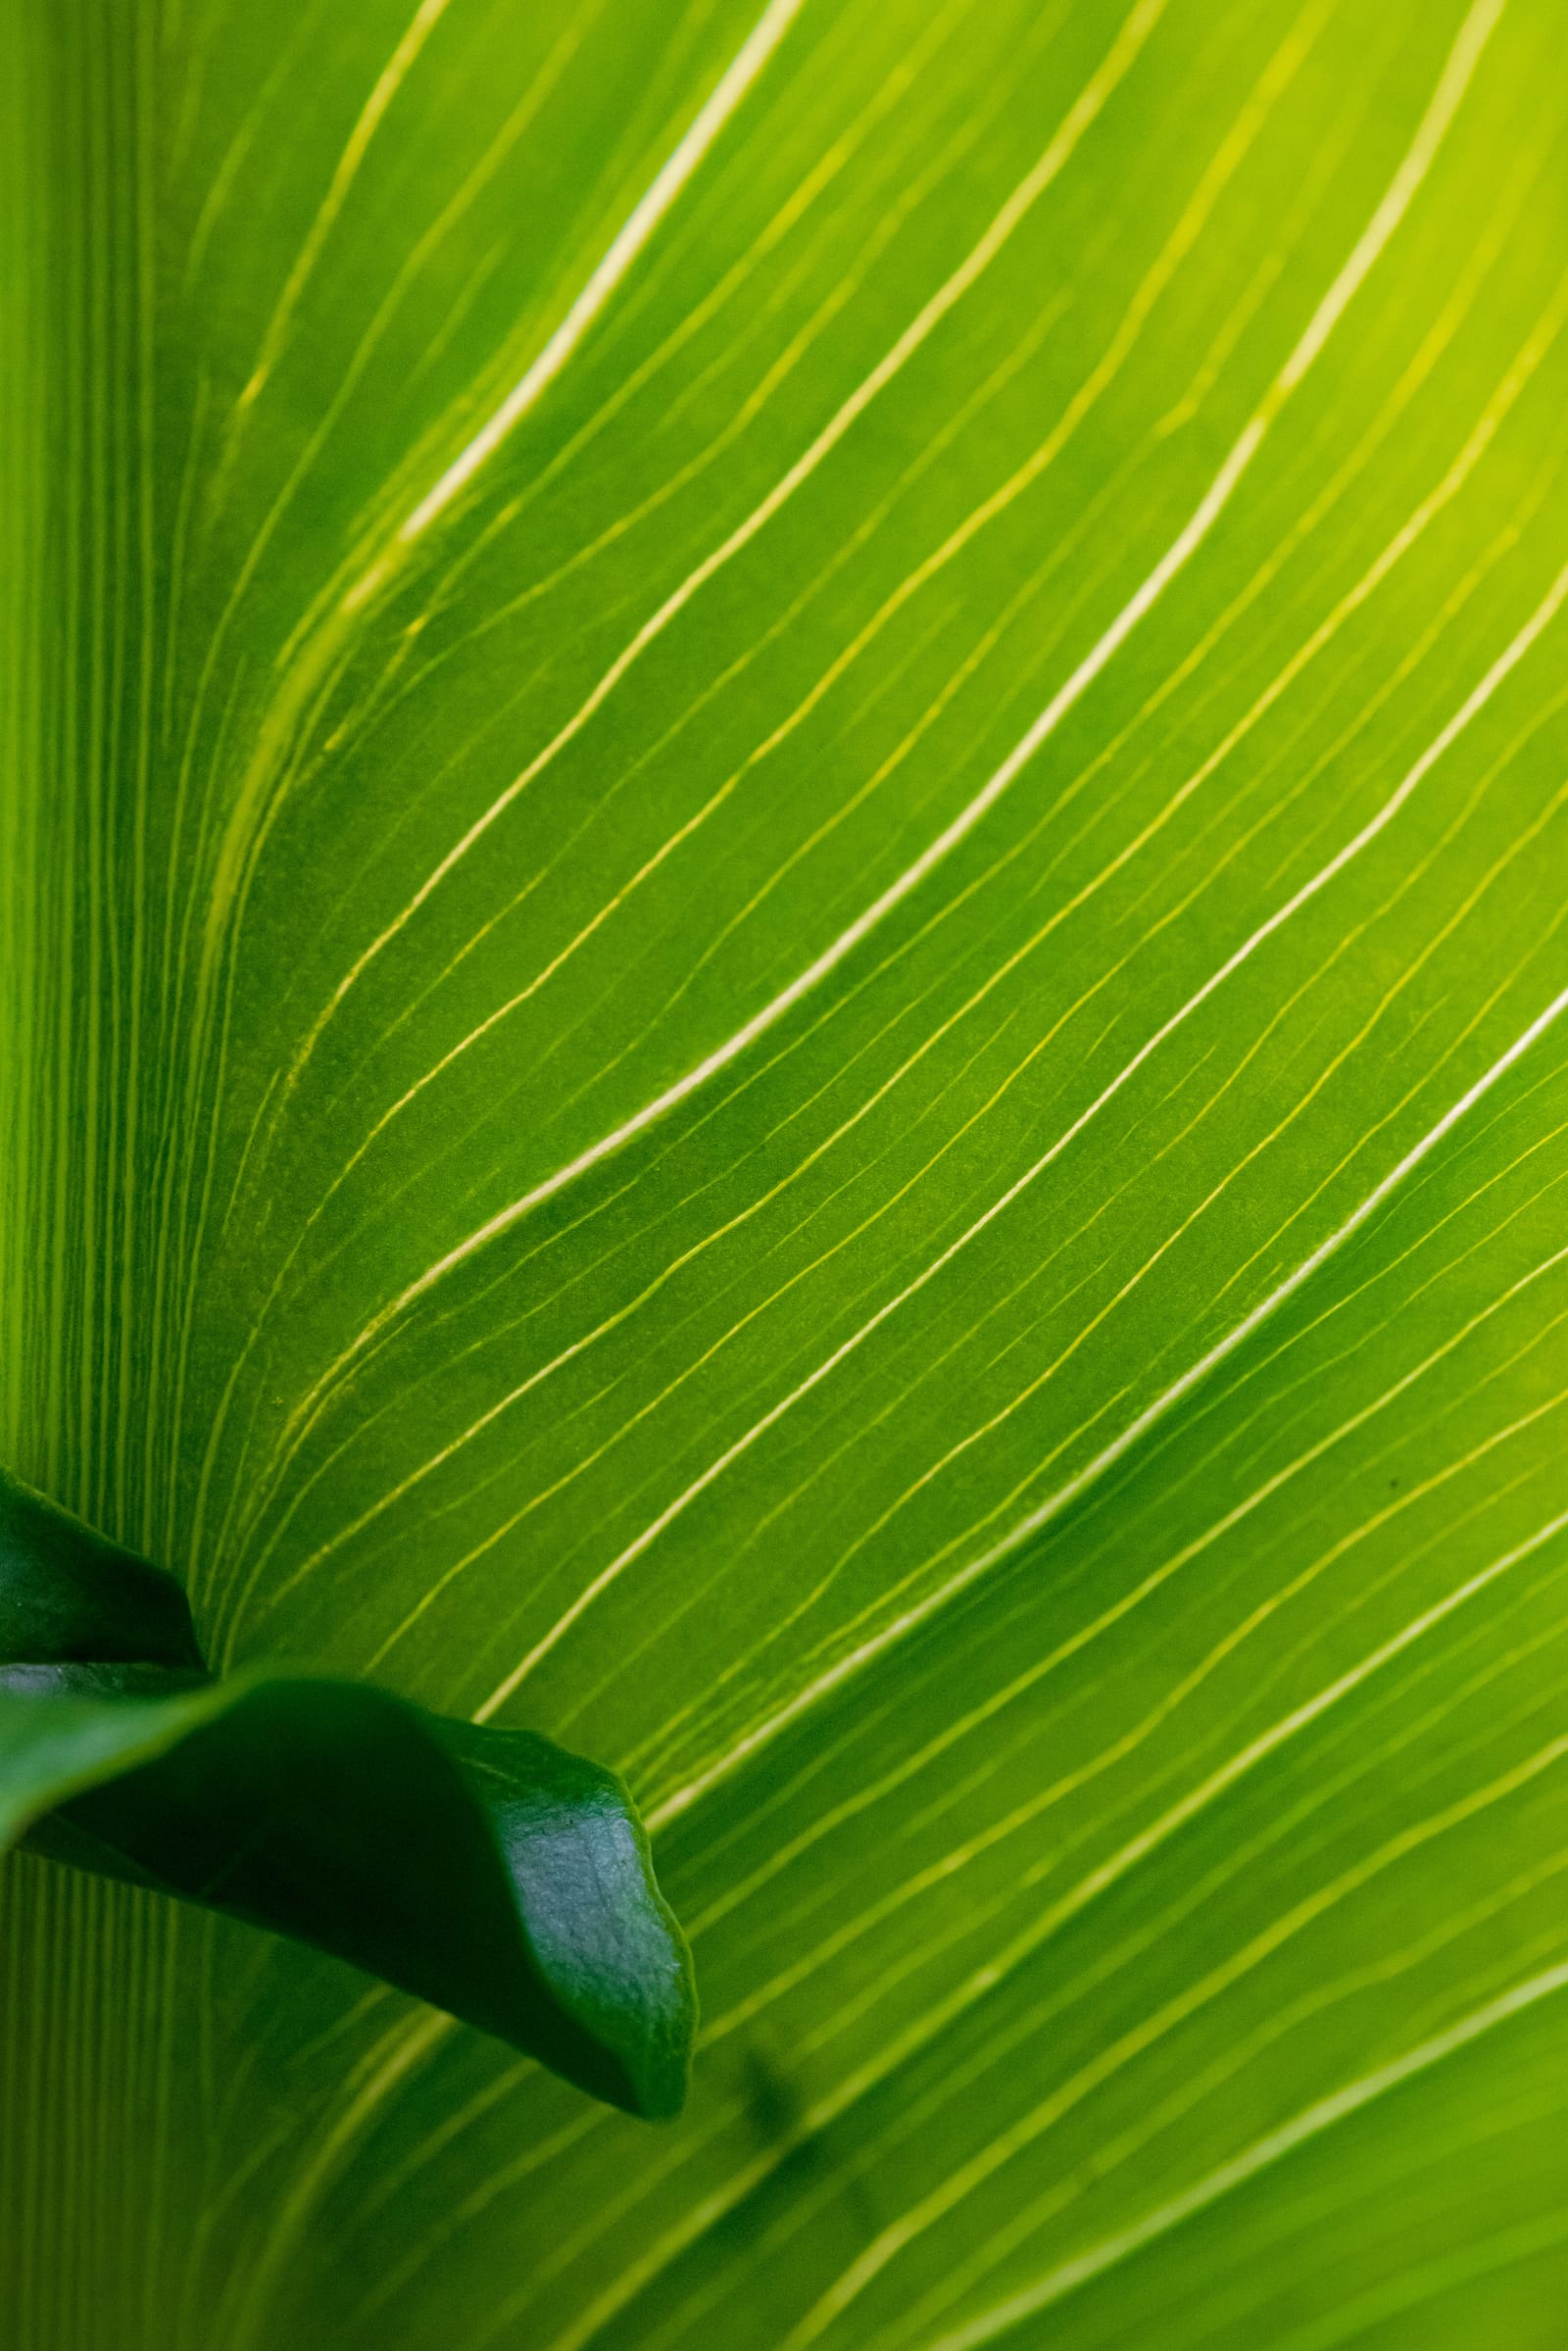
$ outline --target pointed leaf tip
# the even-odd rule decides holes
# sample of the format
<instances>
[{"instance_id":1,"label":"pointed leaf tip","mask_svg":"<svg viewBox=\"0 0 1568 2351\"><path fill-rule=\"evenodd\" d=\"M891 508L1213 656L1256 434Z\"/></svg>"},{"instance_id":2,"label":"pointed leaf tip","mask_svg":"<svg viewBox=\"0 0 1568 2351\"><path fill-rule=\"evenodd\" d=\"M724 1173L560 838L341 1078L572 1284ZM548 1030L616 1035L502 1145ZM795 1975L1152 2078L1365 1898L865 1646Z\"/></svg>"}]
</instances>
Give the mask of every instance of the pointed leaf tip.
<instances>
[{"instance_id":1,"label":"pointed leaf tip","mask_svg":"<svg viewBox=\"0 0 1568 2351\"><path fill-rule=\"evenodd\" d=\"M595 2096L651 2120L674 2116L683 2101L696 2013L689 1952L654 1877L646 1837L627 1789L613 1774L535 1734L449 1721L372 1686L264 1671L218 1682L207 1674L179 1584L0 1472L0 1830L58 1859L190 1899L346 1959L525 2051Z\"/></svg>"}]
</instances>

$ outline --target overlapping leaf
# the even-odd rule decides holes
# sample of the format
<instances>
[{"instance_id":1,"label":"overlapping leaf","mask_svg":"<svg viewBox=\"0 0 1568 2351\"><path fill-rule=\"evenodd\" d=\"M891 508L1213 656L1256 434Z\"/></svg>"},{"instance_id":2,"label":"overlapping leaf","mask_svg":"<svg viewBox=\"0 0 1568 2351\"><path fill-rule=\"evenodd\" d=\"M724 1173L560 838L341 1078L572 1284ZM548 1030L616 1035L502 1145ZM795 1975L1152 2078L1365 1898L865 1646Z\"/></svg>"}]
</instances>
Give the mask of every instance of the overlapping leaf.
<instances>
[{"instance_id":1,"label":"overlapping leaf","mask_svg":"<svg viewBox=\"0 0 1568 2351\"><path fill-rule=\"evenodd\" d=\"M1545 0L1401 7L755 4L66 7L47 36L19 22L7 286L26 365L8 387L13 929L9 1456L123 1536L192 1568L202 1636L226 1664L306 1655L451 1711L543 1727L629 1771L696 1947L708 2024L689 2119L659 2141L335 1973L26 1869L13 1893L10 2128L30 2150L18 2288L43 2341L546 2347L1118 2345L1550 2344L1564 2270L1564 1391L1565 360L1568 268L1560 14Z\"/></svg>"},{"instance_id":2,"label":"overlapping leaf","mask_svg":"<svg viewBox=\"0 0 1568 2351\"><path fill-rule=\"evenodd\" d=\"M343 1958L544 2062L591 2093L647 2118L674 2116L683 2101L694 2021L689 1959L651 1875L645 1834L613 1775L536 1735L435 1718L381 1689L282 1672L215 1679L206 1672L183 1591L168 1573L126 1552L0 1472L0 1837L87 1870L203 1905Z\"/></svg>"}]
</instances>

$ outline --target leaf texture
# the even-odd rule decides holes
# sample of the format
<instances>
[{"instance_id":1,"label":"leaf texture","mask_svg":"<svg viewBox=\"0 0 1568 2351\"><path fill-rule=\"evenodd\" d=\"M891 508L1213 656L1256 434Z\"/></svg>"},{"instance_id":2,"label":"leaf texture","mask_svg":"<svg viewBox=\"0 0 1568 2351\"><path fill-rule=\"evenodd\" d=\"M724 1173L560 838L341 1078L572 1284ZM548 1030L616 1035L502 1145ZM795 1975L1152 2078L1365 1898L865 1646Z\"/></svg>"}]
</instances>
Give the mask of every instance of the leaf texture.
<instances>
[{"instance_id":1,"label":"leaf texture","mask_svg":"<svg viewBox=\"0 0 1568 2351\"><path fill-rule=\"evenodd\" d=\"M217 1683L207 1675L178 1584L0 1474L0 1836L74 1865L208 1905L342 1957L535 2056L583 2088L634 2113L666 2119L683 2101L694 2013L689 1955L652 1878L642 1827L614 1776L530 1733L446 1722L372 1687L255 1673Z\"/></svg>"},{"instance_id":2,"label":"leaf texture","mask_svg":"<svg viewBox=\"0 0 1568 2351\"><path fill-rule=\"evenodd\" d=\"M301 1657L479 1724L533 1724L626 1774L698 1959L706 2016L686 2119L657 2138L335 1967L22 1857L3 1937L16 2305L43 2349L416 2351L959 2351L1550 2349L1568 2289L1565 1336L1568 220L1560 0L436 0L70 1L6 24L5 647L8 1131L2 1457L188 1583L204 1651L226 1673Z\"/></svg>"}]
</instances>

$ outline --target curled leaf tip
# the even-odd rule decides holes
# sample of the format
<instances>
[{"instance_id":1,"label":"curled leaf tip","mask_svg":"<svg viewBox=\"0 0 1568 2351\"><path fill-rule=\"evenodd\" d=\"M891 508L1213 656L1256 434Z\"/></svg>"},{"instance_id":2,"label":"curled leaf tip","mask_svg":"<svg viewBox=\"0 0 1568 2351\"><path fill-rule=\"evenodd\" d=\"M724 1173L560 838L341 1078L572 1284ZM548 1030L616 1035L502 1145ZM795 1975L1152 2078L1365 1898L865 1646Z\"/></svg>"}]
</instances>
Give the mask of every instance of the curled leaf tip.
<instances>
[{"instance_id":1,"label":"curled leaf tip","mask_svg":"<svg viewBox=\"0 0 1568 2351\"><path fill-rule=\"evenodd\" d=\"M615 1775L537 1735L444 1719L373 1686L275 1671L211 1677L179 1583L0 1471L0 1835L60 1859L204 1904L341 1957L517 2046L595 2096L650 2120L674 2116L684 2098L696 2011L689 1952L655 1879L646 1837L627 1789Z\"/></svg>"}]
</instances>

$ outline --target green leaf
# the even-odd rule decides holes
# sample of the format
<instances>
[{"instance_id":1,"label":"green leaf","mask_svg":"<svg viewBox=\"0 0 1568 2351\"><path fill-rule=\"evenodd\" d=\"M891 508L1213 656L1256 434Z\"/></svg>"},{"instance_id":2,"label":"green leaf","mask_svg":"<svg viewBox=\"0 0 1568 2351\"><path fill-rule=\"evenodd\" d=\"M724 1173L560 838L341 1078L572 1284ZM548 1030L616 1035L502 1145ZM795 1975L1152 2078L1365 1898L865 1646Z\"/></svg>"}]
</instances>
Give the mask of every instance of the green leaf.
<instances>
[{"instance_id":1,"label":"green leaf","mask_svg":"<svg viewBox=\"0 0 1568 2351\"><path fill-rule=\"evenodd\" d=\"M694 2013L688 1953L653 1880L644 1835L622 1786L612 1775L534 1735L444 1721L372 1687L256 1674L210 1681L179 1586L0 1472L0 1840L28 1832L32 1850L299 1937L375 1974L536 2056L581 2087L640 2115L669 2117L683 2101Z\"/></svg>"},{"instance_id":2,"label":"green leaf","mask_svg":"<svg viewBox=\"0 0 1568 2351\"><path fill-rule=\"evenodd\" d=\"M67 0L0 13L0 1060L7 1077L0 1459L186 1585L203 1651L226 1677L307 1664L468 1722L561 1739L626 1776L696 1954L705 2016L685 2116L657 2135L321 1955L24 1854L6 1866L3 2278L24 2341L131 2351L1548 2351L1568 2296L1568 252L1560 0Z\"/></svg>"}]
</instances>

